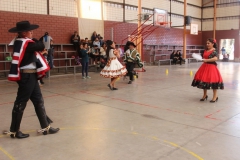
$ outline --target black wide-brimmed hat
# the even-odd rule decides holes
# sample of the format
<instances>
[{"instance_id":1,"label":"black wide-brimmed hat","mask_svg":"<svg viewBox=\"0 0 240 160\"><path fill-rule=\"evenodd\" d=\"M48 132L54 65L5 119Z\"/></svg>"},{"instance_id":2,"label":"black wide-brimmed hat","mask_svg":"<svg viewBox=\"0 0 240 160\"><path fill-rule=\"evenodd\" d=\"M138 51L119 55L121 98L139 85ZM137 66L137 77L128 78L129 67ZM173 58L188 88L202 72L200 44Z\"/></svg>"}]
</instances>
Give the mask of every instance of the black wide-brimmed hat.
<instances>
[{"instance_id":1,"label":"black wide-brimmed hat","mask_svg":"<svg viewBox=\"0 0 240 160\"><path fill-rule=\"evenodd\" d=\"M137 46L132 42L129 42L128 45L129 46L131 45L135 47Z\"/></svg>"},{"instance_id":2,"label":"black wide-brimmed hat","mask_svg":"<svg viewBox=\"0 0 240 160\"><path fill-rule=\"evenodd\" d=\"M30 22L28 21L20 21L22 22L17 22L16 25L17 26L8 30L9 32L14 33L28 31L33 30L39 28L39 25L34 24L30 24Z\"/></svg>"}]
</instances>

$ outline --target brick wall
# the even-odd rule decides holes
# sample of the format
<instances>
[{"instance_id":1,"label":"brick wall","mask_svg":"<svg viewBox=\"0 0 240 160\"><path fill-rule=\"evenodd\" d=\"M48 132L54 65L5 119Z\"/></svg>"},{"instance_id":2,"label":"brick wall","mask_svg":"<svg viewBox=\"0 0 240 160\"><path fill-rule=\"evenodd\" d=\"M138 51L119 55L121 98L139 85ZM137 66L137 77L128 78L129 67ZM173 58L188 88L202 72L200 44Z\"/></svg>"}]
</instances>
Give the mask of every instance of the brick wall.
<instances>
[{"instance_id":1,"label":"brick wall","mask_svg":"<svg viewBox=\"0 0 240 160\"><path fill-rule=\"evenodd\" d=\"M220 39L235 39L234 54L234 58L240 58L240 41L239 30L220 30L222 31L218 30L220 31L216 31L216 39L219 44ZM203 31L202 40L203 40L202 43L205 44L207 39L213 37L213 31Z\"/></svg>"},{"instance_id":2,"label":"brick wall","mask_svg":"<svg viewBox=\"0 0 240 160\"><path fill-rule=\"evenodd\" d=\"M70 43L70 37L73 33L73 31L78 30L78 18L70 17L54 16L48 15L32 14L22 13L12 12L0 11L0 43L8 43L12 40L15 35L13 33L9 33L8 30L16 25L16 22L24 20L29 20L30 22L31 23L40 25L40 27L36 30L34 30L34 37L38 39L39 38L40 38L47 30L52 37L53 37L54 41L54 43Z\"/></svg>"},{"instance_id":3,"label":"brick wall","mask_svg":"<svg viewBox=\"0 0 240 160\"><path fill-rule=\"evenodd\" d=\"M144 40L144 44L155 45L165 44L182 45L183 43L183 30L174 28L168 29L158 27L153 33ZM117 43L121 44L122 40L132 33L133 31L137 29L137 24L131 23L116 22L110 21L105 21L104 24L104 35L105 39L111 39L111 28L113 28L113 38ZM188 30L187 33L187 45L202 45L202 34L200 31L198 35L190 35Z\"/></svg>"}]
</instances>

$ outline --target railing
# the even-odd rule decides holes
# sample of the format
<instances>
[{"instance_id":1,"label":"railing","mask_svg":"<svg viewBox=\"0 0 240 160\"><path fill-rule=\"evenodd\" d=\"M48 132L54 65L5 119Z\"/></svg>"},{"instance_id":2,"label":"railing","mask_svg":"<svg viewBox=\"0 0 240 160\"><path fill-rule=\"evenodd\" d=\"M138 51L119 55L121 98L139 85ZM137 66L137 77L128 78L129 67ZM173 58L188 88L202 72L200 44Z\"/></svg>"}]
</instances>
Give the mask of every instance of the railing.
<instances>
[{"instance_id":1,"label":"railing","mask_svg":"<svg viewBox=\"0 0 240 160\"><path fill-rule=\"evenodd\" d=\"M170 61L170 65L171 63L170 58L170 54L175 50L180 50L181 53L183 49L184 48L180 45L150 45L144 44L143 52L144 56L143 57L147 59L142 60L150 63L151 64L156 64L160 65L161 60L164 61ZM65 72L67 73L69 67L74 69L74 73L76 73L76 68L80 66L76 65L72 65L74 58L72 58L73 54L75 57L77 53L73 49L72 44L54 44L54 57L56 58L52 59L56 62L54 64L58 71L59 73L59 69L64 68L65 68ZM10 70L10 61L5 60L6 57L12 55L12 51L11 53L12 48L7 44L1 43L0 46L0 73L4 73L6 77L8 71ZM198 45L188 45L186 50L187 52L187 59L190 58L192 53L202 53L204 49L204 46Z\"/></svg>"}]
</instances>

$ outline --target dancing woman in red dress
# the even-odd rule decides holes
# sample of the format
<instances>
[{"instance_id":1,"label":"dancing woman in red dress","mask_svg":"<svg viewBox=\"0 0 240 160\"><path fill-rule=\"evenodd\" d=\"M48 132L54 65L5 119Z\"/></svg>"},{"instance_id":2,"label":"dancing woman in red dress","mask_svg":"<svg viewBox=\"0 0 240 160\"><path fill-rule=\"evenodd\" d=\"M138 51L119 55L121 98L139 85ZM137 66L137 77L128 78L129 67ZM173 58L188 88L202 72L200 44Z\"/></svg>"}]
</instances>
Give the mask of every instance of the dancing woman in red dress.
<instances>
[{"instance_id":1,"label":"dancing woman in red dress","mask_svg":"<svg viewBox=\"0 0 240 160\"><path fill-rule=\"evenodd\" d=\"M207 48L204 52L202 56L203 58L203 62L204 62L196 73L193 81L192 84L193 87L197 87L201 89L203 89L204 93L202 99L200 99L200 101L204 101L207 100L208 97L207 92L208 89L213 89L213 97L211 101L209 102L213 103L217 101L218 99L217 93L217 89L224 89L224 86L222 78L220 73L218 69L217 70L217 65L216 61L218 60L217 47L216 40L211 38L207 40L206 44Z\"/></svg>"}]
</instances>

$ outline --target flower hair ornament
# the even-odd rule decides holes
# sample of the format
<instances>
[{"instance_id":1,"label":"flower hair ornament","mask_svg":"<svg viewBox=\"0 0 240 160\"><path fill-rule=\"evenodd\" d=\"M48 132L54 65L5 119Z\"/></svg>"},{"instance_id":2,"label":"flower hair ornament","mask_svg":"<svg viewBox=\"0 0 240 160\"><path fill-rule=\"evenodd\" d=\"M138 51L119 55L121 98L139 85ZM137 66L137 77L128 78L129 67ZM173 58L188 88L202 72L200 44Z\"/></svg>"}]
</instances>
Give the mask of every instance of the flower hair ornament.
<instances>
[{"instance_id":1,"label":"flower hair ornament","mask_svg":"<svg viewBox=\"0 0 240 160\"><path fill-rule=\"evenodd\" d=\"M213 39L213 42L216 43L216 39Z\"/></svg>"}]
</instances>

